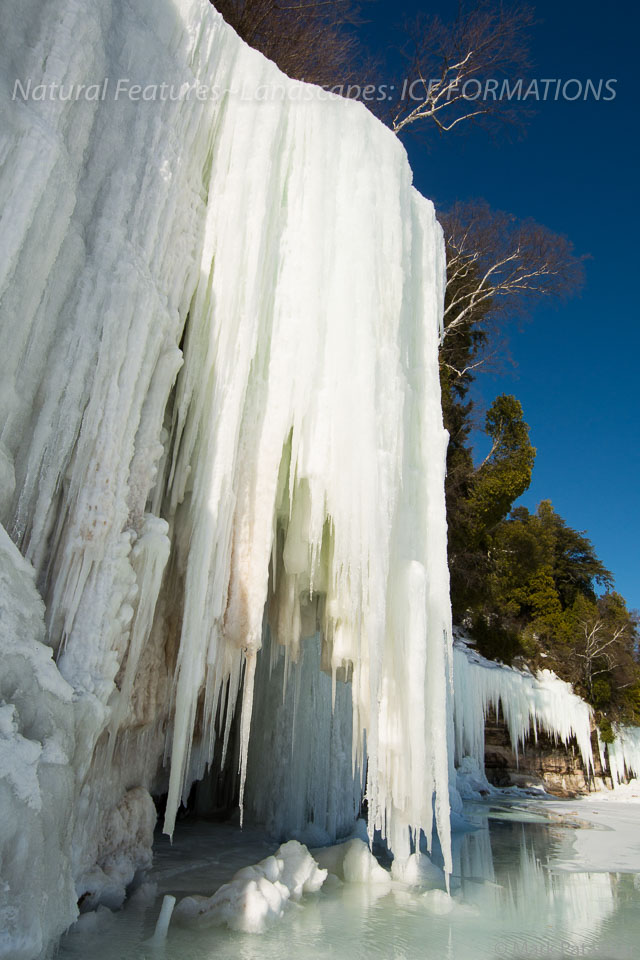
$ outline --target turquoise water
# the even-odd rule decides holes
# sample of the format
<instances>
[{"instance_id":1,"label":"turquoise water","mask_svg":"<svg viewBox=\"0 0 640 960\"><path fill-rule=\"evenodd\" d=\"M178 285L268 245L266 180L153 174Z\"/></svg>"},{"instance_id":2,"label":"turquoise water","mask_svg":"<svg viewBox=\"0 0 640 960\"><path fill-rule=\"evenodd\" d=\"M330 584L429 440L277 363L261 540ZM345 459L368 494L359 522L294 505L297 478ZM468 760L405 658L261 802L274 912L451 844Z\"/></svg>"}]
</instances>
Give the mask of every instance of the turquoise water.
<instances>
[{"instance_id":1,"label":"turquoise water","mask_svg":"<svg viewBox=\"0 0 640 960\"><path fill-rule=\"evenodd\" d=\"M173 846L164 837L157 841L154 867L148 878L156 887L142 887L121 912L103 912L82 922L81 929L64 937L58 956L62 958L193 960L281 960L291 957L345 960L483 960L490 957L539 958L587 957L602 960L632 960L640 955L640 871L640 863L631 862L623 873L606 871L600 852L597 870L584 868L584 847L577 842L579 832L586 829L612 857L617 837L610 825L616 809L595 828L581 820L576 805L546 807L543 803L503 801L469 805L464 812L476 828L454 836L454 870L450 911L442 914L442 898L430 896L428 890L394 884L391 891L355 884L335 885L288 907L283 918L263 935L249 935L218 928L195 930L172 924L166 942L157 948L144 943L153 933L163 895L211 894L240 867L261 859L277 847L254 830L241 831L234 826L184 822L178 828Z\"/></svg>"}]
</instances>

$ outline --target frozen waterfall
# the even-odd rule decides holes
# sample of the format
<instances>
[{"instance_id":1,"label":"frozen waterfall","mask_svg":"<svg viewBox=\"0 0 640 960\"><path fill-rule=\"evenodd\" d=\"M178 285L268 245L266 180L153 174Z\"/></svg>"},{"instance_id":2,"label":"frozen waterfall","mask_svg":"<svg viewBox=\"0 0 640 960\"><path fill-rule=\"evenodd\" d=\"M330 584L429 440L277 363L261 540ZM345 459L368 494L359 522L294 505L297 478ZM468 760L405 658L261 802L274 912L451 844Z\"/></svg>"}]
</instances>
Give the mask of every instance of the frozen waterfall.
<instances>
[{"instance_id":1,"label":"frozen waterfall","mask_svg":"<svg viewBox=\"0 0 640 960\"><path fill-rule=\"evenodd\" d=\"M535 741L538 732L544 732L556 741L567 745L575 738L587 776L594 769L591 736L592 711L589 705L573 692L571 685L557 677L552 671L543 670L535 674L510 667L485 659L461 640L457 640L454 649L454 691L455 755L458 764L467 756L475 760L480 769L484 770L485 738L485 719L489 709L493 708L506 724L516 757L531 735Z\"/></svg>"},{"instance_id":2,"label":"frozen waterfall","mask_svg":"<svg viewBox=\"0 0 640 960\"><path fill-rule=\"evenodd\" d=\"M7 540L0 598L3 650L15 651L37 718L11 689L1 724L1 797L14 818L0 820L0 852L12 863L21 842L15 824L27 832L28 858L56 864L56 910L46 906L49 876L11 875L0 908L16 947L16 906L29 884L33 918L15 956L32 957L74 917L76 897L119 903L134 873L148 861L153 814L149 793L169 792L165 828L172 832L177 810L218 749L226 752L234 715L238 717L242 800L254 700L269 704L256 663L266 629L293 686L305 639L315 637L326 727L327 689L341 716L333 771L350 779L328 796L354 798L354 783L366 782L370 832L381 830L399 858L410 855L410 833L422 828L430 838L434 814L448 869L452 659L443 481L447 437L442 425L437 360L444 277L443 243L432 205L413 189L406 155L398 140L362 107L292 81L238 39L205 0L22 1L4 18L0 150L0 260L2 521L22 558ZM248 780L254 807L264 777L258 750ZM301 762L297 768L303 781L318 770ZM24 764L24 775L10 772L12 757ZM324 810L324 825L345 812Z\"/></svg>"},{"instance_id":3,"label":"frozen waterfall","mask_svg":"<svg viewBox=\"0 0 640 960\"><path fill-rule=\"evenodd\" d=\"M608 766L614 790L631 778L640 778L640 727L621 724L612 724L613 742L605 743L598 732L598 745L603 769Z\"/></svg>"}]
</instances>

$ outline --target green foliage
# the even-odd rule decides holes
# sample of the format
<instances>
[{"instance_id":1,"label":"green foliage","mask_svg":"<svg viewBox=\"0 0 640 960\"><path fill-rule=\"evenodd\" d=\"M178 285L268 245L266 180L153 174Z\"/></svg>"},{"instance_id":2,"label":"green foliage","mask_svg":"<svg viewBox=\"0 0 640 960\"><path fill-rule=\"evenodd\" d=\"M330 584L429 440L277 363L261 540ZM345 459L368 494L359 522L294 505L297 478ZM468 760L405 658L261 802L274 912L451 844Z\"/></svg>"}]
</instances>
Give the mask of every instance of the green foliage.
<instances>
[{"instance_id":1,"label":"green foliage","mask_svg":"<svg viewBox=\"0 0 640 960\"><path fill-rule=\"evenodd\" d=\"M591 703L598 710L604 709L611 703L612 691L611 683L603 677L599 677L594 680L592 686Z\"/></svg>"},{"instance_id":2,"label":"green foliage","mask_svg":"<svg viewBox=\"0 0 640 960\"><path fill-rule=\"evenodd\" d=\"M500 622L488 620L483 615L476 615L473 621L471 631L478 650L482 655L489 659L498 660L510 665L516 655L520 655L524 652L518 634Z\"/></svg>"},{"instance_id":3,"label":"green foliage","mask_svg":"<svg viewBox=\"0 0 640 960\"><path fill-rule=\"evenodd\" d=\"M486 415L485 430L492 441L491 453L474 473L470 493L470 505L474 536L479 540L498 523L505 518L514 502L529 486L536 453L529 440L529 429L523 418L522 407L514 396L502 395L496 398Z\"/></svg>"},{"instance_id":4,"label":"green foliage","mask_svg":"<svg viewBox=\"0 0 640 960\"><path fill-rule=\"evenodd\" d=\"M571 683L601 714L640 723L640 670L637 663L638 638L637 620L628 612L623 598L613 591L613 580L585 533L569 527L547 499L541 502L533 514L525 507L513 505L529 486L535 455L521 406L515 396L503 395L496 398L485 416L484 428L491 445L490 453L479 466L474 465L470 437L475 411L468 392L488 342L494 307L492 299L468 298L468 288L475 291L479 281L476 263L471 257L462 267L454 249L449 259L445 307L445 335L441 347L440 368L444 420L450 436L447 458L446 494L449 530L448 544L453 620L467 626L482 655L508 663L524 657L533 667L549 667ZM458 303L466 304L464 313L456 312Z\"/></svg>"},{"instance_id":5,"label":"green foliage","mask_svg":"<svg viewBox=\"0 0 640 960\"><path fill-rule=\"evenodd\" d=\"M598 723L600 737L601 741L607 744L613 744L615 737L612 727L611 721L607 717L602 717Z\"/></svg>"},{"instance_id":6,"label":"green foliage","mask_svg":"<svg viewBox=\"0 0 640 960\"><path fill-rule=\"evenodd\" d=\"M626 688L623 692L625 719L631 723L640 724L640 678Z\"/></svg>"}]
</instances>

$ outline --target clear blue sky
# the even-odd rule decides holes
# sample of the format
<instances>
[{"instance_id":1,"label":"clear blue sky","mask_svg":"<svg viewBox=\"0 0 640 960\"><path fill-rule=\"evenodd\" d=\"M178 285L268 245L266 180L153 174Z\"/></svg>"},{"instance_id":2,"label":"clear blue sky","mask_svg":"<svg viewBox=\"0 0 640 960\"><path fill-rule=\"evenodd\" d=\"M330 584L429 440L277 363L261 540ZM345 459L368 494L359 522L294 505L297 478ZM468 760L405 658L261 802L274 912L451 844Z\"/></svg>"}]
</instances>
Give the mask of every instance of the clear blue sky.
<instances>
[{"instance_id":1,"label":"clear blue sky","mask_svg":"<svg viewBox=\"0 0 640 960\"><path fill-rule=\"evenodd\" d=\"M457 199L485 198L492 207L533 218L557 232L569 235L578 253L591 255L586 264L586 285L580 297L553 309L545 304L522 329L511 328L510 349L517 366L513 374L479 374L478 391L486 407L499 392L514 393L521 402L537 453L532 485L520 502L533 510L541 499L548 499L572 527L586 531L631 608L640 608L640 521L637 490L640 476L638 378L640 343L637 278L640 274L638 179L640 175L640 149L636 71L640 8L629 2L597 3L592 0L542 0L533 4L540 22L532 31L531 51L535 77L617 79L617 98L610 102L542 102L527 123L526 135L516 142L496 141L476 127L440 138L434 130L428 145L405 137L417 188L444 208ZM377 0L363 9L370 22L362 31L372 50L390 50L400 39L403 16L419 9L453 18L457 5L456 0L397 5L387 0Z\"/></svg>"}]
</instances>

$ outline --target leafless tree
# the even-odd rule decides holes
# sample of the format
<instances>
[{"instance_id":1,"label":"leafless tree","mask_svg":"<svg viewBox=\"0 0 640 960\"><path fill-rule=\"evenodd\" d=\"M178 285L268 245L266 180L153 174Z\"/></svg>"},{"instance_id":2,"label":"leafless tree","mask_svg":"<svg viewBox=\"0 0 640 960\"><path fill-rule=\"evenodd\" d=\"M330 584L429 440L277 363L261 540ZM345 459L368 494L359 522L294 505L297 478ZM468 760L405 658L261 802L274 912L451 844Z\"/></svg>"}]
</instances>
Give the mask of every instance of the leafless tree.
<instances>
[{"instance_id":1,"label":"leafless tree","mask_svg":"<svg viewBox=\"0 0 640 960\"><path fill-rule=\"evenodd\" d=\"M245 41L278 65L282 71L290 77L329 87L356 82L362 58L356 34L350 28L358 22L358 9L351 0L212 0L217 10Z\"/></svg>"},{"instance_id":2,"label":"leafless tree","mask_svg":"<svg viewBox=\"0 0 640 960\"><path fill-rule=\"evenodd\" d=\"M618 665L621 653L626 649L630 639L631 623L623 623L616 625L612 625L602 618L598 618L580 622L581 637L580 646L576 653L577 657L583 661L583 677L585 685L590 695L593 691L593 681L597 676L609 673Z\"/></svg>"},{"instance_id":3,"label":"leafless tree","mask_svg":"<svg viewBox=\"0 0 640 960\"><path fill-rule=\"evenodd\" d=\"M518 115L511 97L502 97L498 87L504 79L523 77L529 68L527 34L534 21L533 11L528 5L481 2L473 5L459 4L457 17L450 23L443 22L439 16L420 15L406 27L410 38L407 56L410 64L405 82L401 85L402 95L393 112L392 125L396 134L415 123L433 122L441 132L448 132L463 121L497 119L514 122Z\"/></svg>"},{"instance_id":4,"label":"leafless tree","mask_svg":"<svg viewBox=\"0 0 640 960\"><path fill-rule=\"evenodd\" d=\"M489 319L496 328L504 314L523 313L536 300L543 297L563 298L576 291L583 281L583 258L576 256L569 240L530 219L520 220L508 213L493 210L483 201L456 204L448 211L438 215L445 234L447 257L447 280L444 321L444 340L451 339L456 335L467 336L469 328L475 323L486 324ZM486 361L486 354L480 359L463 351L466 365L463 369L452 369L459 377ZM456 351L448 350L453 357Z\"/></svg>"}]
</instances>

